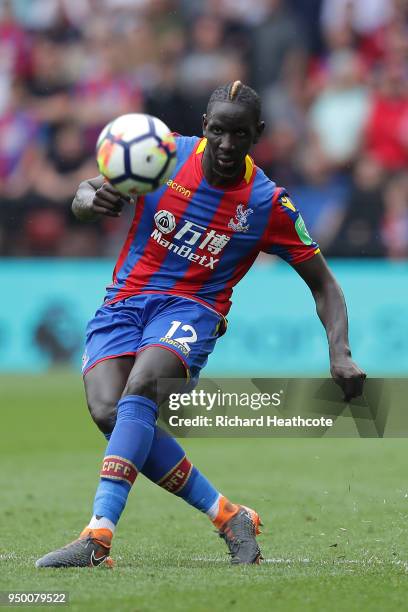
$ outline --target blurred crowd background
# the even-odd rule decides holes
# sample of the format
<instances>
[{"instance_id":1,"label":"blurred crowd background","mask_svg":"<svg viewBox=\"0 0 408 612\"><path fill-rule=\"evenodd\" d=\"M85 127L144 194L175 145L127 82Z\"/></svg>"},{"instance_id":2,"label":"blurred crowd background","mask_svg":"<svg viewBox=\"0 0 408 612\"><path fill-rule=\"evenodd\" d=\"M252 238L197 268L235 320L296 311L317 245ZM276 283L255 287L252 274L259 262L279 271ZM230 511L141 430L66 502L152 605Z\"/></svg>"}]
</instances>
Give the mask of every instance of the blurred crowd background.
<instances>
[{"instance_id":1,"label":"blurred crowd background","mask_svg":"<svg viewBox=\"0 0 408 612\"><path fill-rule=\"evenodd\" d=\"M262 95L266 134L254 151L255 160L277 184L286 187L301 210L310 231L328 257L408 258L408 0L0 0L0 255L82 257L116 254L129 219L107 220L91 224L77 223L69 208L79 181L97 174L93 151L98 132L110 119L122 113L144 111L161 117L173 130L188 135L201 134L201 119L209 94L217 85L240 78Z\"/></svg>"}]
</instances>

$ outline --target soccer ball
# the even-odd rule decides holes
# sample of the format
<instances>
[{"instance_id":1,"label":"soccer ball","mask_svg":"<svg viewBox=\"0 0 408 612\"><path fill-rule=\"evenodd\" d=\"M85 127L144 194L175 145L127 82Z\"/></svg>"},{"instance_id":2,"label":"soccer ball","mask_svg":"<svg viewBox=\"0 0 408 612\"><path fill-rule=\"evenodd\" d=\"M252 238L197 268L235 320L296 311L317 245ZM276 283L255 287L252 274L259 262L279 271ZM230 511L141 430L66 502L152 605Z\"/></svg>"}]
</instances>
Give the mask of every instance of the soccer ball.
<instances>
[{"instance_id":1,"label":"soccer ball","mask_svg":"<svg viewBox=\"0 0 408 612\"><path fill-rule=\"evenodd\" d=\"M105 126L98 138L96 148L96 159L100 173L120 192L127 195L142 195L155 190L167 181L174 171L176 164L176 145L175 140L168 127L159 119L146 114L135 113L120 116Z\"/></svg>"}]
</instances>

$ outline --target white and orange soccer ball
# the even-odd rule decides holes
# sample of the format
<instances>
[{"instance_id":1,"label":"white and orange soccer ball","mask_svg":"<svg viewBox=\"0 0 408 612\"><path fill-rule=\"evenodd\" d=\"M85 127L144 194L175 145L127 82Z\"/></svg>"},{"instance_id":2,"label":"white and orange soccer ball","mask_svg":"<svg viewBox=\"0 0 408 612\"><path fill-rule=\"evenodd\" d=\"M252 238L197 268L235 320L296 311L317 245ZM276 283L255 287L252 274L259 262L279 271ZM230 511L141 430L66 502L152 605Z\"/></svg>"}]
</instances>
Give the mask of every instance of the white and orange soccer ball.
<instances>
[{"instance_id":1,"label":"white and orange soccer ball","mask_svg":"<svg viewBox=\"0 0 408 612\"><path fill-rule=\"evenodd\" d=\"M104 127L98 138L96 148L96 160L100 173L120 192L127 195L142 195L155 190L165 183L173 173L176 165L176 142L168 127L159 119L146 114L138 113L121 115Z\"/></svg>"}]
</instances>

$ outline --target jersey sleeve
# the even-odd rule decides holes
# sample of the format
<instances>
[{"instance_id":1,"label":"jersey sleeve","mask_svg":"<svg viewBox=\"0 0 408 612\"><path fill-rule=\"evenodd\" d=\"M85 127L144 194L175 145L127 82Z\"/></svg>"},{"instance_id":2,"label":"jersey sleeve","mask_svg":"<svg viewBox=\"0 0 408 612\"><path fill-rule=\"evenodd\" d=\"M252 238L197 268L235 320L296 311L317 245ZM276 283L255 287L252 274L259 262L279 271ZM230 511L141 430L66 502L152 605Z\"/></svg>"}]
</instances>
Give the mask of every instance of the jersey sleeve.
<instances>
[{"instance_id":1,"label":"jersey sleeve","mask_svg":"<svg viewBox=\"0 0 408 612\"><path fill-rule=\"evenodd\" d=\"M300 263L309 259L320 252L319 246L310 236L300 213L294 205L288 194L284 189L280 189L273 197L270 218L263 249L262 250L267 253L277 255L289 263L294 264Z\"/></svg>"},{"instance_id":2,"label":"jersey sleeve","mask_svg":"<svg viewBox=\"0 0 408 612\"><path fill-rule=\"evenodd\" d=\"M190 137L181 135L177 133L172 133L174 137L176 142L177 152L177 158L178 162L183 162L187 159L194 149L194 148L200 139L196 136Z\"/></svg>"}]
</instances>

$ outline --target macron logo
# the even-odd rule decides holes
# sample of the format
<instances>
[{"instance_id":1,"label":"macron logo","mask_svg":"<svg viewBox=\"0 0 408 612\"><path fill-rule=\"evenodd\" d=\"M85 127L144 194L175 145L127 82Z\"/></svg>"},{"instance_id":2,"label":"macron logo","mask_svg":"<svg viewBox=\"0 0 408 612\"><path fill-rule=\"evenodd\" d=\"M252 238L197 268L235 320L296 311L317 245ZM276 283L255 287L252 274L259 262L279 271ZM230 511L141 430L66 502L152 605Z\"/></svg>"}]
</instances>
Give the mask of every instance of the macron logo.
<instances>
[{"instance_id":1,"label":"macron logo","mask_svg":"<svg viewBox=\"0 0 408 612\"><path fill-rule=\"evenodd\" d=\"M183 186L179 184L171 179L170 178L167 182L167 186L174 190L178 193L180 193L186 197L188 198L191 197L191 191L187 189Z\"/></svg>"}]
</instances>

